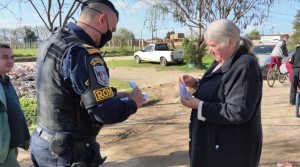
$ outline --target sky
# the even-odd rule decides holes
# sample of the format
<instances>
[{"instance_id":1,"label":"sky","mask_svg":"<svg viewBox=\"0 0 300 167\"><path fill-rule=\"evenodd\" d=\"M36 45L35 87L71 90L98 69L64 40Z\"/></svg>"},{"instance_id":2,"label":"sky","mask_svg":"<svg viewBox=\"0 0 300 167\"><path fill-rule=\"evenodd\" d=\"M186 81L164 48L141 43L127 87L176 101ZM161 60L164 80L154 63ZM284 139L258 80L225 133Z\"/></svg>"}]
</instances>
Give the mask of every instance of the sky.
<instances>
[{"instance_id":1,"label":"sky","mask_svg":"<svg viewBox=\"0 0 300 167\"><path fill-rule=\"evenodd\" d=\"M295 19L295 15L298 9L300 9L300 3L296 0L274 0L276 1L274 5L271 9L269 16L268 21L257 27L250 26L245 30L244 30L242 35L246 34L255 29L261 33L259 34L284 33L291 33L293 30L293 20ZM136 38L150 39L152 35L151 31L147 29L144 25L145 19L148 13L147 14L148 5L144 3L133 0L110 0L113 2L120 14L120 20L118 24L118 28L125 28L133 32ZM2 28L12 28L28 26L34 27L43 25L43 23L34 10L30 5L25 5L20 8L17 4L10 4L9 8L11 12L5 9L0 10L0 34ZM163 38L166 36L166 33L174 30L177 33L185 33L189 32L188 27L184 27L178 23L173 22L172 18L170 17L163 23L159 22L158 31L154 32L153 36ZM75 19L78 19L79 11L74 16ZM6 1L9 2L9 0L0 0L1 3ZM15 18L21 18L23 19L21 21ZM15 12L15 15L11 14Z\"/></svg>"}]
</instances>

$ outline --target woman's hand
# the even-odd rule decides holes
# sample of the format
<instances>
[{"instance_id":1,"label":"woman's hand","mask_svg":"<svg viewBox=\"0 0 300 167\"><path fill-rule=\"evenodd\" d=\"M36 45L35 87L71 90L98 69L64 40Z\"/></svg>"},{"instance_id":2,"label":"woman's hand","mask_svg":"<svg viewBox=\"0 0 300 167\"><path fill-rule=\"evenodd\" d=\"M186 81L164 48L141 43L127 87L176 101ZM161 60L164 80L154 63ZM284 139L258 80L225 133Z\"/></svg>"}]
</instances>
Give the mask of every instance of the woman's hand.
<instances>
[{"instance_id":1,"label":"woman's hand","mask_svg":"<svg viewBox=\"0 0 300 167\"><path fill-rule=\"evenodd\" d=\"M187 97L185 98L181 97L180 100L183 105L189 108L196 109L198 109L198 106L200 102L200 100L196 98L192 97Z\"/></svg>"},{"instance_id":2,"label":"woman's hand","mask_svg":"<svg viewBox=\"0 0 300 167\"><path fill-rule=\"evenodd\" d=\"M197 81L198 83L197 79L189 75L184 75L180 77L179 80L180 83L185 83L186 86L190 88L196 88L197 86Z\"/></svg>"}]
</instances>

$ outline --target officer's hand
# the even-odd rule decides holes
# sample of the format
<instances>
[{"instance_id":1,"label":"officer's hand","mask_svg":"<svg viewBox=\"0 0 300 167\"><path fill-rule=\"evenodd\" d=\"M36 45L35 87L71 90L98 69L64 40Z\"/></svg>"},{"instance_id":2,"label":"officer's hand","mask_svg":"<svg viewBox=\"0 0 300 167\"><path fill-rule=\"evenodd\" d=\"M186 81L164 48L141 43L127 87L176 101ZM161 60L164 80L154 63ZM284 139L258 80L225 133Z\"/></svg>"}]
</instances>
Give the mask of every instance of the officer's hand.
<instances>
[{"instance_id":1,"label":"officer's hand","mask_svg":"<svg viewBox=\"0 0 300 167\"><path fill-rule=\"evenodd\" d=\"M130 99L134 100L138 108L142 107L144 99L142 93L139 89L138 87L135 87L132 92L128 95L128 99Z\"/></svg>"},{"instance_id":2,"label":"officer's hand","mask_svg":"<svg viewBox=\"0 0 300 167\"><path fill-rule=\"evenodd\" d=\"M124 98L128 96L130 94L128 92L122 91L118 91L117 93L117 97L122 98Z\"/></svg>"}]
</instances>

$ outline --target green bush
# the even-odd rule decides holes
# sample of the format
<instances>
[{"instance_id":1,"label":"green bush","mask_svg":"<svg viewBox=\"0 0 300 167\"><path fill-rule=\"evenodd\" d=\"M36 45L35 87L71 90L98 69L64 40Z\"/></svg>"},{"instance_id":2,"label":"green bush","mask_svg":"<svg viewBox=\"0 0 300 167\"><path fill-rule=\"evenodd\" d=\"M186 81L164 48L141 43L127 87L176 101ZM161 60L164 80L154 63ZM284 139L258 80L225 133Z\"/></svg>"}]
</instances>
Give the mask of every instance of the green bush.
<instances>
[{"instance_id":1,"label":"green bush","mask_svg":"<svg viewBox=\"0 0 300 167\"><path fill-rule=\"evenodd\" d=\"M25 97L21 97L20 100L20 104L24 114L26 118L26 120L29 124L29 126L33 126L37 124L37 104L36 99L32 98Z\"/></svg>"},{"instance_id":2,"label":"green bush","mask_svg":"<svg viewBox=\"0 0 300 167\"><path fill-rule=\"evenodd\" d=\"M195 64L196 60L196 56L197 54L196 49L196 45L194 45L194 42L189 40L190 39L185 38L182 44L184 50L183 57L189 65L190 64Z\"/></svg>"}]
</instances>

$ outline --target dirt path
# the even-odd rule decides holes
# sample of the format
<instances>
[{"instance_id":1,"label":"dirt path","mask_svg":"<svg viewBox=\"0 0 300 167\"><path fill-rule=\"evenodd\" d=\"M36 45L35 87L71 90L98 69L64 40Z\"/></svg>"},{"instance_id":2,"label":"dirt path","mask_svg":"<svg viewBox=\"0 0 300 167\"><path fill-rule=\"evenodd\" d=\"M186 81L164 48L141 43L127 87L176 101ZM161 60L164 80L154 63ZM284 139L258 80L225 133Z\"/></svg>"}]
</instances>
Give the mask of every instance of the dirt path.
<instances>
[{"instance_id":1,"label":"dirt path","mask_svg":"<svg viewBox=\"0 0 300 167\"><path fill-rule=\"evenodd\" d=\"M150 68L116 68L110 70L112 78L119 79L136 81L144 91L148 93L151 97L155 97L156 101L151 101L142 108L123 123L107 126L102 129L97 139L101 145L101 150L102 154L108 156L106 163L101 166L108 167L187 167L189 163L188 154L188 126L190 110L182 106L179 101L177 81L179 76L183 74L181 71L162 71L158 72L154 69ZM289 85L286 80L285 84L275 83L274 88L269 88L264 81L262 105L262 118L264 139L263 144L263 149L260 164L261 167L275 167L277 162L284 161L300 161L300 118L295 117L294 107L288 106L289 92ZM21 151L19 157L20 162L22 162L22 166L29 166L29 153ZM192 73L193 76L199 77L201 73Z\"/></svg>"}]
</instances>

